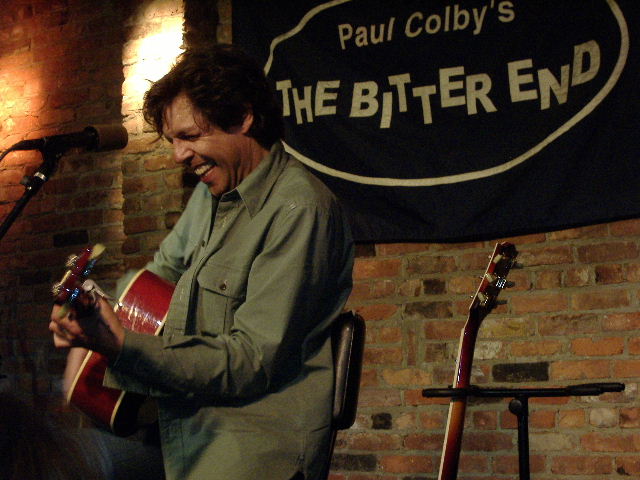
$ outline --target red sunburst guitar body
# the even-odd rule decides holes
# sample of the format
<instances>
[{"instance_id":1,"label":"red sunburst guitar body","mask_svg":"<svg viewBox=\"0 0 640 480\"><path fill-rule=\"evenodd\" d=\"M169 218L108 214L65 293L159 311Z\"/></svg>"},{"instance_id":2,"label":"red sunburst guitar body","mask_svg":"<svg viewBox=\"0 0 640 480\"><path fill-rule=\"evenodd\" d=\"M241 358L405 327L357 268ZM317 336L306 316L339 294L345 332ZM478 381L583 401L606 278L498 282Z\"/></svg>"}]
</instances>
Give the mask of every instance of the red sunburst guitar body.
<instances>
[{"instance_id":1,"label":"red sunburst guitar body","mask_svg":"<svg viewBox=\"0 0 640 480\"><path fill-rule=\"evenodd\" d=\"M125 436L135 432L141 422L141 409L146 400L145 396L102 386L108 363L106 357L96 352L88 351L67 393L67 401L85 414L93 421L102 427L110 429L116 435ZM118 317L125 328L136 332L158 336L162 329L175 285L146 270L141 270L131 281L121 296L115 308ZM96 259L87 260L92 254L88 247L76 260L76 265L64 276L61 285L74 283L74 289L79 289ZM69 294L71 287L62 287L62 293L57 294L57 303L67 303L71 308L74 300L83 292Z\"/></svg>"}]
</instances>

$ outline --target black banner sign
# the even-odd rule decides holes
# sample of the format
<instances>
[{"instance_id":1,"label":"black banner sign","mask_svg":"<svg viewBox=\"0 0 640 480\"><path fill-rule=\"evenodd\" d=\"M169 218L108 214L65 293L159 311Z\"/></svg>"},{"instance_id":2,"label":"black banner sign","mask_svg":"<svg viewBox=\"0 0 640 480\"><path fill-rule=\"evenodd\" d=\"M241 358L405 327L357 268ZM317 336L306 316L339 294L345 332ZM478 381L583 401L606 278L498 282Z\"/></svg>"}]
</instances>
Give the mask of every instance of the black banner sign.
<instances>
[{"instance_id":1,"label":"black banner sign","mask_svg":"<svg viewBox=\"0 0 640 480\"><path fill-rule=\"evenodd\" d=\"M638 216L640 212L640 176L637 171L639 119L638 69L639 5L632 0L545 0L423 1L351 0L282 2L251 0L233 2L233 40L261 61L283 105L287 128L286 145L342 198L353 220L354 233L358 241L465 241L551 230Z\"/></svg>"}]
</instances>

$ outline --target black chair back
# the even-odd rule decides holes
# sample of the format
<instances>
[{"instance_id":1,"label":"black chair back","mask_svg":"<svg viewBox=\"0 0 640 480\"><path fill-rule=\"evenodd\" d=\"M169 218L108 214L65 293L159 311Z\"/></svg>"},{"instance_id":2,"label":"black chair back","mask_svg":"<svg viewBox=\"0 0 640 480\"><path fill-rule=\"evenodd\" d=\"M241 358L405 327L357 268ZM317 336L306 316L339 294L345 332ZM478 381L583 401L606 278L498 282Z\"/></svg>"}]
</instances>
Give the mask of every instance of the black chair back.
<instances>
[{"instance_id":1,"label":"black chair back","mask_svg":"<svg viewBox=\"0 0 640 480\"><path fill-rule=\"evenodd\" d=\"M349 429L353 424L356 417L365 342L365 323L361 316L350 311L341 314L335 322L332 333L332 341L335 377L334 397L331 440L329 463L330 463L338 430ZM327 470L327 477L329 472L329 464Z\"/></svg>"}]
</instances>

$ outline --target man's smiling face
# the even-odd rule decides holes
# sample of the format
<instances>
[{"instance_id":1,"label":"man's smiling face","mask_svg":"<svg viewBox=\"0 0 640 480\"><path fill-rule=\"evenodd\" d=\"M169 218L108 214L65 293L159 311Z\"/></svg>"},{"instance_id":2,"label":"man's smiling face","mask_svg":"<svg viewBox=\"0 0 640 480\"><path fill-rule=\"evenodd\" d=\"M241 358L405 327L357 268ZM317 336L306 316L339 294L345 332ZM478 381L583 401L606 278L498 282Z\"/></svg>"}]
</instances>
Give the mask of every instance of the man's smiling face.
<instances>
[{"instance_id":1,"label":"man's smiling face","mask_svg":"<svg viewBox=\"0 0 640 480\"><path fill-rule=\"evenodd\" d=\"M225 131L207 121L194 106L185 93L180 93L164 110L163 134L173 146L175 162L188 166L208 187L211 193L217 197L236 188L240 183L257 166L251 155L253 140L246 135L253 119L251 112L246 115L242 124Z\"/></svg>"}]
</instances>

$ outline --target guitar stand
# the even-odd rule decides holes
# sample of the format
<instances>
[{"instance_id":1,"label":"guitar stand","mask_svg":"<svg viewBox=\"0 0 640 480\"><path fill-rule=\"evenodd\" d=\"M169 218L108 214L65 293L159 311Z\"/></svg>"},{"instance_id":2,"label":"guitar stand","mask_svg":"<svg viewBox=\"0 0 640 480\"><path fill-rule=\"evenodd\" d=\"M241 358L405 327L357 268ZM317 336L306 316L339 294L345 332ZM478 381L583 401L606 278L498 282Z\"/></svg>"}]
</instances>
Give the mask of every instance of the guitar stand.
<instances>
[{"instance_id":1,"label":"guitar stand","mask_svg":"<svg viewBox=\"0 0 640 480\"><path fill-rule=\"evenodd\" d=\"M503 398L514 397L509 404L509 411L518 417L518 443L519 465L519 480L530 480L529 449L528 420L529 413L528 408L529 398L544 397L589 396L598 395L608 392L619 392L624 390L625 385L621 383L591 383L557 388L524 388L520 389L504 388L482 388L475 386L463 388L423 389L422 393L423 397L436 397L465 398L471 397L492 398Z\"/></svg>"}]
</instances>

